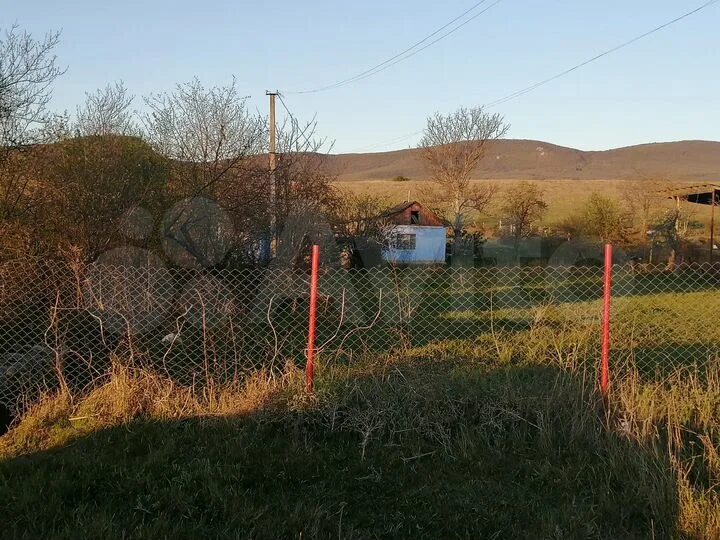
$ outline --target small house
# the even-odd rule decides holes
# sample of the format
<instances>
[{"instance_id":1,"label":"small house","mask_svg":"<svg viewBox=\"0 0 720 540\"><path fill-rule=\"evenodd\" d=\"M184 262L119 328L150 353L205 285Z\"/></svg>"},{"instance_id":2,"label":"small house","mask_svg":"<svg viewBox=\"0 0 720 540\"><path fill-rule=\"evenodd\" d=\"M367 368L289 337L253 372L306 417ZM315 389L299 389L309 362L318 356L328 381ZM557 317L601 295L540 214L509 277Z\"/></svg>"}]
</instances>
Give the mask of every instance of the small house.
<instances>
[{"instance_id":1,"label":"small house","mask_svg":"<svg viewBox=\"0 0 720 540\"><path fill-rule=\"evenodd\" d=\"M447 222L435 213L416 201L402 203L392 208L383 213L382 218L387 224L386 240L382 255L384 261L396 264L437 264L445 262L447 237Z\"/></svg>"}]
</instances>

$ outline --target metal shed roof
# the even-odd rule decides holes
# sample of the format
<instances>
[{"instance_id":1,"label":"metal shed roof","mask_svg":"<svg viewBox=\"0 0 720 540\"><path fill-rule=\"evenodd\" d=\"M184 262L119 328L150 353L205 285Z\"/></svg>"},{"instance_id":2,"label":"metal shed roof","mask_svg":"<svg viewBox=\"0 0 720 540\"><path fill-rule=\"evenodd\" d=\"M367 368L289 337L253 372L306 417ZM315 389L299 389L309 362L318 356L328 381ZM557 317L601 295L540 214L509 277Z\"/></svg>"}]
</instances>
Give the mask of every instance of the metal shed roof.
<instances>
[{"instance_id":1,"label":"metal shed roof","mask_svg":"<svg viewBox=\"0 0 720 540\"><path fill-rule=\"evenodd\" d=\"M678 198L687 201L691 203L709 205L713 205L713 195L715 195L715 204L717 205L720 201L720 184L703 184L699 185L689 186L664 190L662 193L673 199Z\"/></svg>"}]
</instances>

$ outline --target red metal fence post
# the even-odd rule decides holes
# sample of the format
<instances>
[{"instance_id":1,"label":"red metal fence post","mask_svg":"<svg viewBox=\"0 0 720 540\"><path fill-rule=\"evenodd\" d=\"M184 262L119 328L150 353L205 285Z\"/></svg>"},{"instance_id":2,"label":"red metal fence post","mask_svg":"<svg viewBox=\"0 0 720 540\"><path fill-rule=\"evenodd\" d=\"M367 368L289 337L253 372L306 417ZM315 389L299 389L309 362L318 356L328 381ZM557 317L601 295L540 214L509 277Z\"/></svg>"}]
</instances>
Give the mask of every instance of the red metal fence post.
<instances>
[{"instance_id":1,"label":"red metal fence post","mask_svg":"<svg viewBox=\"0 0 720 540\"><path fill-rule=\"evenodd\" d=\"M317 312L318 283L320 260L320 245L314 245L312 249L311 271L310 294L309 321L306 375L306 386L307 392L312 393L314 385L314 362L316 350L315 346L316 332Z\"/></svg>"},{"instance_id":2,"label":"red metal fence post","mask_svg":"<svg viewBox=\"0 0 720 540\"><path fill-rule=\"evenodd\" d=\"M612 259L613 249L611 244L606 244L604 254L604 291L603 314L603 330L602 349L601 372L601 391L603 396L607 397L609 388L610 378L610 369L609 365L610 349L610 332L611 312L612 280L613 264Z\"/></svg>"}]
</instances>

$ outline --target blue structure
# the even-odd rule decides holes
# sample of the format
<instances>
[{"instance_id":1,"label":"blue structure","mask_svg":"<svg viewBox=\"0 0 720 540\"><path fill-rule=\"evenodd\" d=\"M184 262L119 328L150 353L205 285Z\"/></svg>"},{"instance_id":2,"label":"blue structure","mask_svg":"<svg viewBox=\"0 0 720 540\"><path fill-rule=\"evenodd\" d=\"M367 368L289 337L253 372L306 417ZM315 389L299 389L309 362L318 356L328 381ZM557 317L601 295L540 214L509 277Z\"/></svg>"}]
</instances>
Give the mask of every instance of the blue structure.
<instances>
[{"instance_id":1,"label":"blue structure","mask_svg":"<svg viewBox=\"0 0 720 540\"><path fill-rule=\"evenodd\" d=\"M396 264L445 264L448 223L434 212L425 207L417 201L407 201L386 211L381 218L387 225L382 255L385 262Z\"/></svg>"},{"instance_id":2,"label":"blue structure","mask_svg":"<svg viewBox=\"0 0 720 540\"><path fill-rule=\"evenodd\" d=\"M388 229L386 246L383 250L383 260L393 264L444 264L446 251L447 231L444 226L400 225L395 225Z\"/></svg>"}]
</instances>

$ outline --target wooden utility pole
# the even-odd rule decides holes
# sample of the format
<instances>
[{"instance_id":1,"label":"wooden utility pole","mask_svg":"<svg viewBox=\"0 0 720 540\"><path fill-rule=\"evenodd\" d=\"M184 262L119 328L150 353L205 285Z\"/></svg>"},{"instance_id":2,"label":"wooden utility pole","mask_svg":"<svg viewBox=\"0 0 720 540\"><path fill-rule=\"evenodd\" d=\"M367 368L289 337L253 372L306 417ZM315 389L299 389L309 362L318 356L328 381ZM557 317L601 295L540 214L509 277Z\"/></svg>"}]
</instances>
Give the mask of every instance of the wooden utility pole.
<instances>
[{"instance_id":1,"label":"wooden utility pole","mask_svg":"<svg viewBox=\"0 0 720 540\"><path fill-rule=\"evenodd\" d=\"M679 196L673 196L675 203L675 209L674 222L675 236L671 246L671 250L668 262L668 267L670 270L674 270L679 257L680 245L680 214L681 208Z\"/></svg>"},{"instance_id":2,"label":"wooden utility pole","mask_svg":"<svg viewBox=\"0 0 720 540\"><path fill-rule=\"evenodd\" d=\"M269 248L270 256L274 256L276 249L276 196L277 187L276 182L277 154L276 149L276 101L277 91L274 92L266 91L266 95L270 97L269 112L269 160L270 182L269 190L270 214L270 244Z\"/></svg>"},{"instance_id":3,"label":"wooden utility pole","mask_svg":"<svg viewBox=\"0 0 720 540\"><path fill-rule=\"evenodd\" d=\"M276 101L277 91L275 92L266 91L266 95L268 95L270 99L270 116L269 123L270 121L269 131L270 139L269 162L269 166L271 173L275 172L277 164L276 157Z\"/></svg>"},{"instance_id":4,"label":"wooden utility pole","mask_svg":"<svg viewBox=\"0 0 720 540\"><path fill-rule=\"evenodd\" d=\"M714 236L715 228L715 217L716 195L716 190L714 186L712 190L711 209L710 236L710 252L709 259L710 263L713 263L714 255L714 248L715 234Z\"/></svg>"}]
</instances>

